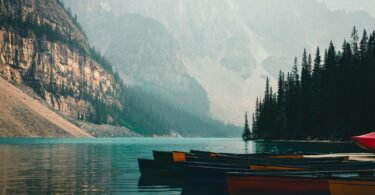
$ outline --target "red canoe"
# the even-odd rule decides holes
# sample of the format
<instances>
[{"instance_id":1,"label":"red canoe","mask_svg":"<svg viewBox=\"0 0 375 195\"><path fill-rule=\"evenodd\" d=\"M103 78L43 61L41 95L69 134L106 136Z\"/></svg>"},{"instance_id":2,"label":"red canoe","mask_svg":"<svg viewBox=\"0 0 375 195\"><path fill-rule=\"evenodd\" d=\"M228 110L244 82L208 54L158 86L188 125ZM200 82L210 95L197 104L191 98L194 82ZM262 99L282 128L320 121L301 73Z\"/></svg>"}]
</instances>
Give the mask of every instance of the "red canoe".
<instances>
[{"instance_id":1,"label":"red canoe","mask_svg":"<svg viewBox=\"0 0 375 195\"><path fill-rule=\"evenodd\" d=\"M230 174L227 176L227 180L228 190L230 195L247 195L251 194L258 195L273 195L277 194L288 195L328 195L329 191L328 182L326 178L321 178L290 176L271 176L252 175Z\"/></svg>"},{"instance_id":2,"label":"red canoe","mask_svg":"<svg viewBox=\"0 0 375 195\"><path fill-rule=\"evenodd\" d=\"M364 135L358 136L356 136L352 137L352 141L357 144L361 147L365 149L370 151L375 152L375 132L367 134Z\"/></svg>"}]
</instances>

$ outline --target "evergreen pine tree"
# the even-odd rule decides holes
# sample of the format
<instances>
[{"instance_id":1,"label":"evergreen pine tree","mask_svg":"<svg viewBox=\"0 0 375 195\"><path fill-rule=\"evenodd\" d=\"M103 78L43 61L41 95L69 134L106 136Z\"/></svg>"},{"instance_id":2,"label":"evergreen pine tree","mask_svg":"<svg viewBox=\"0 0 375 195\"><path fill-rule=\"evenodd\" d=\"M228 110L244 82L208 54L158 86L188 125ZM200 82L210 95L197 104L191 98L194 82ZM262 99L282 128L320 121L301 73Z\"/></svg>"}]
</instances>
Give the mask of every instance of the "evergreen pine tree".
<instances>
[{"instance_id":1,"label":"evergreen pine tree","mask_svg":"<svg viewBox=\"0 0 375 195\"><path fill-rule=\"evenodd\" d=\"M359 38L358 31L356 27L353 27L352 33L351 36L352 39L351 46L353 50L353 55L354 53L355 58L359 57L359 50L358 46Z\"/></svg>"},{"instance_id":2,"label":"evergreen pine tree","mask_svg":"<svg viewBox=\"0 0 375 195\"><path fill-rule=\"evenodd\" d=\"M311 112L311 91L312 91L311 87L312 83L311 72L311 55L307 55L306 48L303 53L302 63L301 80L301 99L300 103L301 103L300 109L301 119L301 130L305 132L305 134L310 134L311 136L311 124L310 120Z\"/></svg>"},{"instance_id":3,"label":"evergreen pine tree","mask_svg":"<svg viewBox=\"0 0 375 195\"><path fill-rule=\"evenodd\" d=\"M368 39L367 32L365 29L363 32L362 38L360 42L360 56L361 60L364 60L362 61L366 60L367 55L368 51Z\"/></svg>"},{"instance_id":4,"label":"evergreen pine tree","mask_svg":"<svg viewBox=\"0 0 375 195\"><path fill-rule=\"evenodd\" d=\"M285 76L283 72L281 70L279 73L278 84L278 88L276 102L277 106L276 110L277 116L277 125L276 127L277 131L274 135L279 137L280 136L285 132L287 128L287 124L286 111L285 109L286 105L286 89Z\"/></svg>"},{"instance_id":5,"label":"evergreen pine tree","mask_svg":"<svg viewBox=\"0 0 375 195\"><path fill-rule=\"evenodd\" d=\"M245 116L245 122L244 131L242 137L244 141L248 141L254 138L252 137L248 122L248 116L246 111Z\"/></svg>"},{"instance_id":6,"label":"evergreen pine tree","mask_svg":"<svg viewBox=\"0 0 375 195\"><path fill-rule=\"evenodd\" d=\"M316 50L314 61L314 66L312 74L312 89L311 118L312 137L317 137L322 134L319 130L321 129L321 120L320 122L321 116L320 118L321 112L321 95L322 97L321 90L321 79L322 69L321 65L322 61L320 54L320 51L319 46Z\"/></svg>"},{"instance_id":7,"label":"evergreen pine tree","mask_svg":"<svg viewBox=\"0 0 375 195\"><path fill-rule=\"evenodd\" d=\"M257 129L257 125L256 127L257 123L255 115L255 113L253 113L252 118L252 132L253 138L257 138L257 133L256 135Z\"/></svg>"}]
</instances>

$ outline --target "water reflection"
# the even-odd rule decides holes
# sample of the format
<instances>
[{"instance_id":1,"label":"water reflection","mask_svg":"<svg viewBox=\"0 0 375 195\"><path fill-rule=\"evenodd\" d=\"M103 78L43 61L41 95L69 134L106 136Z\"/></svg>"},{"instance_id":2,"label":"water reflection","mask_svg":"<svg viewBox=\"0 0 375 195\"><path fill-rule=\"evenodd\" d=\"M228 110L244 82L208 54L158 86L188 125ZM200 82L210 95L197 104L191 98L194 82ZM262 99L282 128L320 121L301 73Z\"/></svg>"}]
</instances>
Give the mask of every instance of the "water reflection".
<instances>
[{"instance_id":1,"label":"water reflection","mask_svg":"<svg viewBox=\"0 0 375 195\"><path fill-rule=\"evenodd\" d=\"M164 194L225 194L218 188L211 188L199 186L185 186L182 181L174 180L170 181L157 179L140 178L137 162L137 158L152 158L152 150L176 150L187 151L191 149L198 150L208 150L218 152L251 153L255 152L284 151L291 150L325 152L359 151L355 146L348 144L337 145L333 144L305 144L301 143L295 144L288 143L248 142L247 146L239 139L0 139L0 194Z\"/></svg>"},{"instance_id":2,"label":"water reflection","mask_svg":"<svg viewBox=\"0 0 375 195\"><path fill-rule=\"evenodd\" d=\"M0 194L119 194L181 194L182 189L181 186L154 184L146 186L138 185L139 174L137 158L141 157L151 158L152 150L178 150L187 151L191 149L200 150L206 150L231 152L235 151L239 152L243 151L243 144L237 139L126 139L0 139Z\"/></svg>"},{"instance_id":3,"label":"water reflection","mask_svg":"<svg viewBox=\"0 0 375 195\"><path fill-rule=\"evenodd\" d=\"M21 146L3 146L0 152L1 159L0 168L2 174L0 182L1 190L2 194L54 194L64 192L86 194L85 192L103 192L108 191L102 183L107 182L111 182L111 178L114 178L112 174L114 171L111 166L112 158L112 146L100 147L82 147L79 145L72 145L68 146L60 145L50 145L48 146L35 146L32 148ZM99 155L92 155L94 153Z\"/></svg>"},{"instance_id":4,"label":"water reflection","mask_svg":"<svg viewBox=\"0 0 375 195\"><path fill-rule=\"evenodd\" d=\"M205 195L209 194L222 195L227 195L227 189L225 185L211 185L211 186L206 184L202 185L197 185L189 184L185 183L183 179L181 178L169 178L171 179L166 178L150 177L145 177L141 176L139 179L139 184L138 182L139 189L141 189L160 188L181 189L181 194L186 195Z\"/></svg>"},{"instance_id":5,"label":"water reflection","mask_svg":"<svg viewBox=\"0 0 375 195\"><path fill-rule=\"evenodd\" d=\"M250 141L245 141L243 142L244 144L244 151L243 153L247 154L254 153L256 150L256 142Z\"/></svg>"},{"instance_id":6,"label":"water reflection","mask_svg":"<svg viewBox=\"0 0 375 195\"><path fill-rule=\"evenodd\" d=\"M249 153L248 148L248 141L244 141L244 148L245 154L248 154Z\"/></svg>"}]
</instances>

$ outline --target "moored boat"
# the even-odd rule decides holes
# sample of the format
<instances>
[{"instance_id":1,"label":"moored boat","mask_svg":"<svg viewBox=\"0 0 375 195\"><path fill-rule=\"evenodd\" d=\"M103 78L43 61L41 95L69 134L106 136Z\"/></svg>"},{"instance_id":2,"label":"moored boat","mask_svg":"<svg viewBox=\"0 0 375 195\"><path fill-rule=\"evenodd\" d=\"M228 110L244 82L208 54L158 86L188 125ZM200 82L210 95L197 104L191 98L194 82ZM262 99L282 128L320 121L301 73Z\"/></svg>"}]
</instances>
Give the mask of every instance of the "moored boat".
<instances>
[{"instance_id":1,"label":"moored boat","mask_svg":"<svg viewBox=\"0 0 375 195\"><path fill-rule=\"evenodd\" d=\"M375 162L365 162L348 160L349 155L343 154L312 155L301 158L288 157L284 158L285 154L274 154L246 155L209 153L203 152L195 155L194 151L188 152L166 152L154 151L154 160L138 159L139 167L143 179L140 185L152 185L154 180L162 180L161 184L165 184L176 186L174 180L176 180L178 185L187 186L191 187L189 191L200 188L204 189L209 188L221 192L230 190L234 194L325 194L329 193L329 185L328 178L345 174L352 175L354 171L357 177L363 178L363 173L367 174L375 168ZM350 156L367 156L370 154L352 154ZM288 190L286 187L294 187ZM272 189L266 189L267 186ZM232 186L232 188L226 188Z\"/></svg>"},{"instance_id":2,"label":"moored boat","mask_svg":"<svg viewBox=\"0 0 375 195\"><path fill-rule=\"evenodd\" d=\"M318 170L338 169L343 170L358 168L359 169L364 169L375 168L375 163L371 162L367 162L347 161L345 156L340 155L338 158L329 158L329 161L325 156L323 161L319 161L320 158L307 159L302 161L298 159L272 159L266 158L238 159L236 158L232 159L212 158L192 155L191 153L177 152L164 152L154 151L155 160L138 159L139 168L142 175L156 175L177 177L182 176L183 166L204 167L211 168L219 168L217 172L223 172L223 168L228 169L241 169L245 171L251 170L252 171L287 171Z\"/></svg>"},{"instance_id":3,"label":"moored boat","mask_svg":"<svg viewBox=\"0 0 375 195\"><path fill-rule=\"evenodd\" d=\"M195 156L195 155L184 152L175 151L171 152L163 151L153 151L153 156L155 160L164 161L177 162L186 161L186 157L189 156Z\"/></svg>"},{"instance_id":4,"label":"moored boat","mask_svg":"<svg viewBox=\"0 0 375 195\"><path fill-rule=\"evenodd\" d=\"M214 185L218 186L222 185L226 185L227 172L239 172L244 173L251 172L251 170L250 169L234 167L220 167L198 166L184 166L183 169L183 178L186 183L189 184L205 186L206 185Z\"/></svg>"},{"instance_id":5,"label":"moored boat","mask_svg":"<svg viewBox=\"0 0 375 195\"><path fill-rule=\"evenodd\" d=\"M355 181L358 183L352 183L344 182L340 179L328 179L332 177L350 177L363 178L363 175L373 175L375 170L373 168L368 170L347 170L343 171L339 170L327 171L298 171L286 173L280 172L247 172L227 173L227 179L228 191L231 195L254 194L264 195L279 194L300 194L304 195L317 194L332 194L336 195L357 194L361 195L361 183L366 185L362 190L366 190L366 195L368 191L373 189L372 183L367 181L363 182ZM340 187L347 188L348 191L346 192ZM349 191L358 193L347 193ZM351 184L359 184L357 186Z\"/></svg>"},{"instance_id":6,"label":"moored boat","mask_svg":"<svg viewBox=\"0 0 375 195\"><path fill-rule=\"evenodd\" d=\"M212 155L197 155L193 153L179 152L176 151L172 152L153 151L153 155L155 160L163 161L176 162L192 161L197 162L209 162L216 161L214 162L232 163L236 162L237 163L246 163L244 164L253 163L261 163L270 162L282 164L310 164L329 163L329 162L333 163L348 160L349 156L334 156L330 157L330 156L321 157L317 158L312 156L306 157L301 158L293 155L292 156L288 154L284 155L276 155L265 157L254 156L252 157L247 157L228 155L224 155L220 154L212 153Z\"/></svg>"},{"instance_id":7,"label":"moored boat","mask_svg":"<svg viewBox=\"0 0 375 195\"><path fill-rule=\"evenodd\" d=\"M212 168L221 168L216 171L224 173L223 167L229 171L232 169L241 169L245 171L249 170L254 171L287 171L310 170L321 170L338 169L343 170L354 169L366 169L375 168L375 163L371 162L344 161L340 162L330 163L325 162L321 163L311 164L281 164L273 162L257 162L249 163L251 162L242 163L244 162L239 163L236 161L224 161L226 162L212 160L207 162L191 161L177 162L165 161L142 159L138 159L139 168L142 175L155 175L177 177L182 176L183 166L203 167ZM196 175L203 173L198 170ZM195 173L194 171L189 173Z\"/></svg>"},{"instance_id":8,"label":"moored boat","mask_svg":"<svg viewBox=\"0 0 375 195\"><path fill-rule=\"evenodd\" d=\"M240 174L257 174L276 175L285 174L292 175L315 174L328 175L333 174L337 174L350 172L351 174L352 170L360 171L364 170L365 171L375 169L374 163L365 164L359 163L361 164L342 164L334 166L328 166L320 165L322 166L317 166L311 169L299 168L293 168L282 166L270 168L258 169L250 169L238 167L213 167L201 165L190 165L182 167L183 173L183 177L187 183L191 183L203 185L210 184L215 184L217 185L226 183L227 173L232 172L236 172Z\"/></svg>"},{"instance_id":9,"label":"moored boat","mask_svg":"<svg viewBox=\"0 0 375 195\"><path fill-rule=\"evenodd\" d=\"M352 141L361 147L365 149L370 151L375 152L375 132L373 132L371 133L359 136L356 136L352 137Z\"/></svg>"},{"instance_id":10,"label":"moored boat","mask_svg":"<svg viewBox=\"0 0 375 195\"><path fill-rule=\"evenodd\" d=\"M214 168L221 168L242 169L249 169L249 165L240 165L232 164L218 163L210 162L212 163L202 162L174 162L162 161L147 159L138 159L139 170L140 170L141 175L148 176L160 176L177 177L181 176L183 169L184 166L202 166Z\"/></svg>"},{"instance_id":11,"label":"moored boat","mask_svg":"<svg viewBox=\"0 0 375 195\"><path fill-rule=\"evenodd\" d=\"M138 163L140 172L142 176L158 176L173 177L177 177L179 176L181 171L179 170L182 165L181 165L177 163L170 162L160 161L145 159L138 159Z\"/></svg>"},{"instance_id":12,"label":"moored boat","mask_svg":"<svg viewBox=\"0 0 375 195\"><path fill-rule=\"evenodd\" d=\"M231 156L245 158L253 157L264 158L303 158L303 154L304 156L305 154L299 153L282 154L268 153L253 153L249 154L231 153L220 153L208 151L190 150L190 153L196 155L204 157L210 157L214 158L218 156ZM317 154L315 153L305 153L309 155Z\"/></svg>"},{"instance_id":13,"label":"moored boat","mask_svg":"<svg viewBox=\"0 0 375 195\"><path fill-rule=\"evenodd\" d=\"M271 175L250 175L245 177L241 176L232 176L227 177L228 190L229 194L234 195L250 195L248 194L267 195L281 194L290 195L329 195L329 189L327 179L324 177L320 177L312 175L288 175L284 176L280 175L279 176Z\"/></svg>"},{"instance_id":14,"label":"moored boat","mask_svg":"<svg viewBox=\"0 0 375 195\"><path fill-rule=\"evenodd\" d=\"M370 176L372 177L342 177L330 178L328 182L329 184L330 195L374 195L375 193L375 176Z\"/></svg>"}]
</instances>

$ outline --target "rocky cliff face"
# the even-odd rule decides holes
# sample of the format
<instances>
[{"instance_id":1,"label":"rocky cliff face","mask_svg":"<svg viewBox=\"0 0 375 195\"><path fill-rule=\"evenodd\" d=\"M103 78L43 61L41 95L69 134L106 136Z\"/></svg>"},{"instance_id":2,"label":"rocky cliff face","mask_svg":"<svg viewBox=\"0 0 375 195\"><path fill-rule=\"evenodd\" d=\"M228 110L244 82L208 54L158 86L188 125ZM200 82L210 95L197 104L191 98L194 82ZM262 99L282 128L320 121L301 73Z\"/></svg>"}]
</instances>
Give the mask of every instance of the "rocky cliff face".
<instances>
[{"instance_id":1,"label":"rocky cliff face","mask_svg":"<svg viewBox=\"0 0 375 195\"><path fill-rule=\"evenodd\" d=\"M114 105L121 107L120 103L116 99L120 89L111 72L104 69L101 65L91 58L89 46L84 35L75 24L74 20L57 0L22 0L16 1L0 0L0 18L2 22L0 24L0 76L7 80L23 85L29 86L51 106L72 118L78 118L82 119L95 118L97 112L95 102L99 101L109 105ZM108 114L105 118L106 122L112 122L112 117Z\"/></svg>"}]
</instances>

